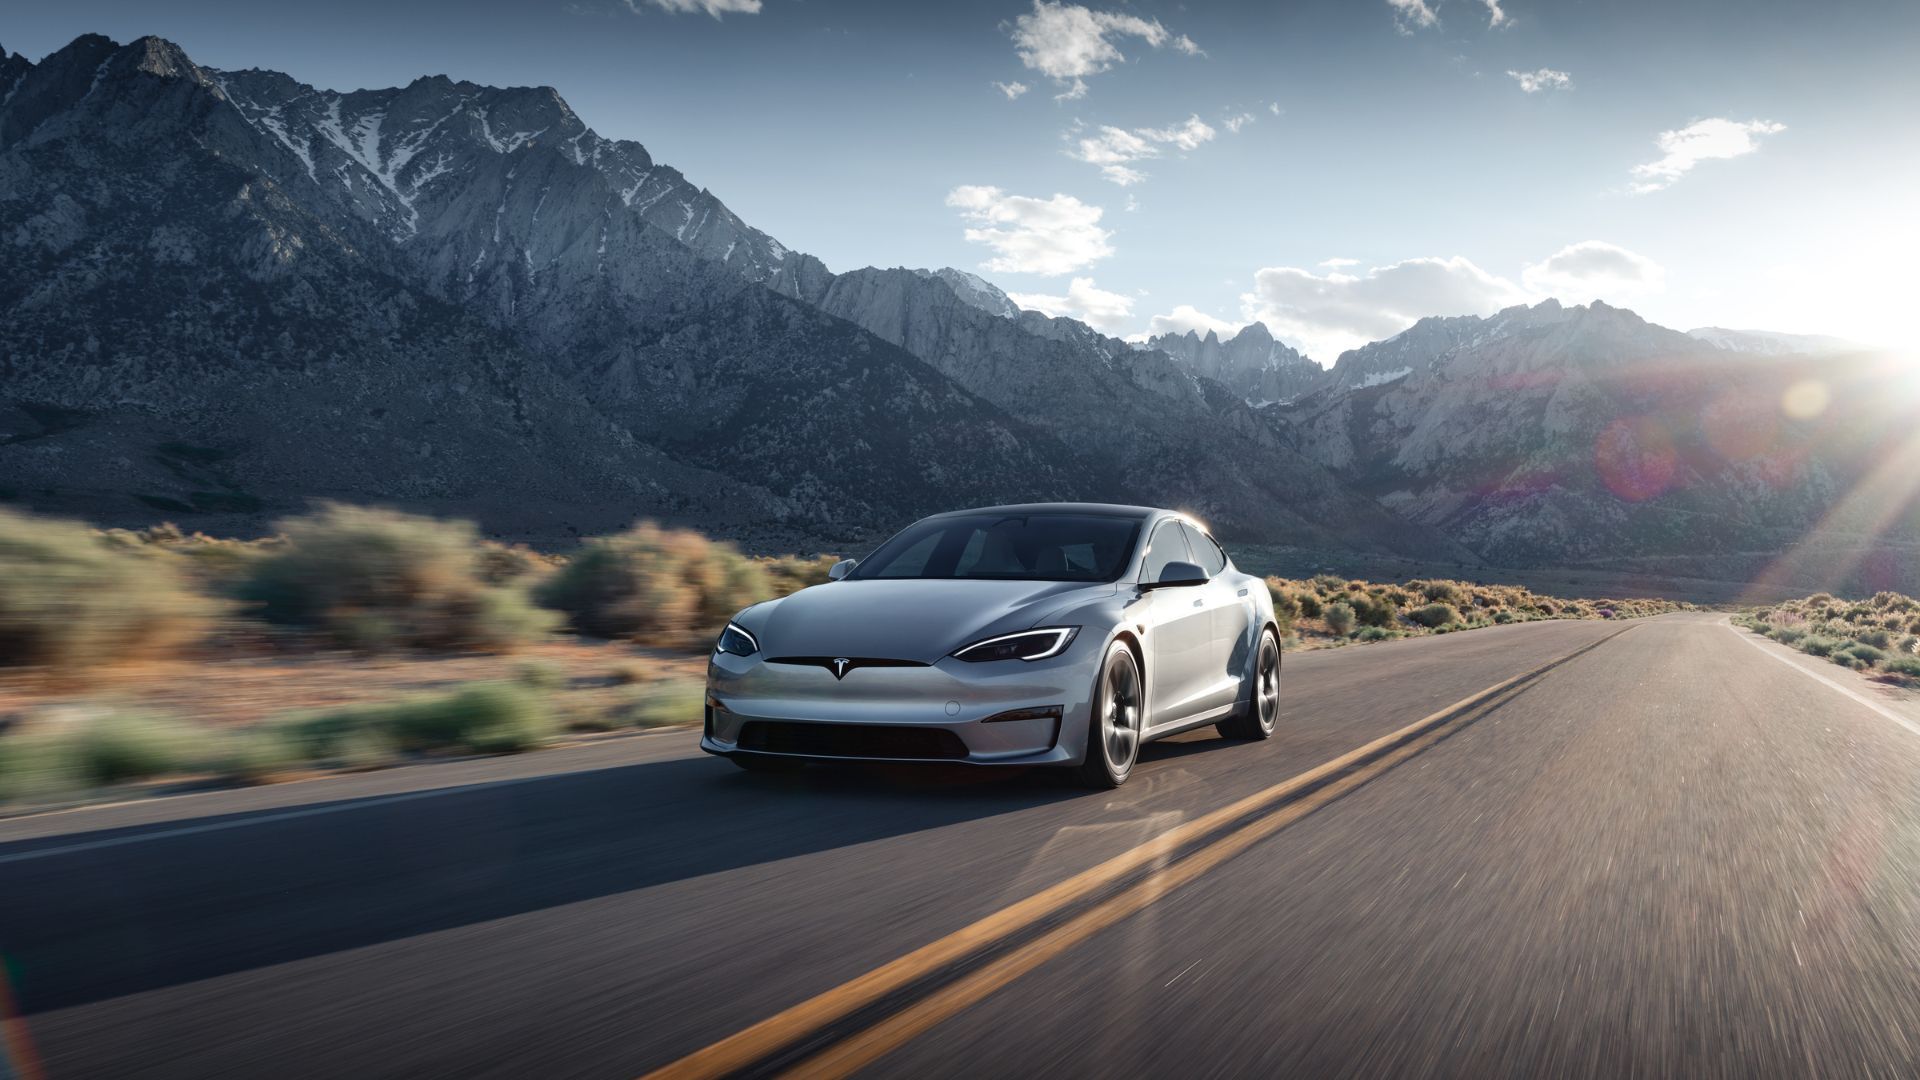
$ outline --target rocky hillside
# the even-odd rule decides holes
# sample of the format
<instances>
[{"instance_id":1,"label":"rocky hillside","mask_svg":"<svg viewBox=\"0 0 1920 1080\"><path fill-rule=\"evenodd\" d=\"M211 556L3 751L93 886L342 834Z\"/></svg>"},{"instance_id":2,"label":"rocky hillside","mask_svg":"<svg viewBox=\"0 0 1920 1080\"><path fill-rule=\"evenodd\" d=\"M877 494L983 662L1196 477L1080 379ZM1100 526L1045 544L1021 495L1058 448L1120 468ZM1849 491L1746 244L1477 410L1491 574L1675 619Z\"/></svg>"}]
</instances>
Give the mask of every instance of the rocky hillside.
<instances>
[{"instance_id":1,"label":"rocky hillside","mask_svg":"<svg viewBox=\"0 0 1920 1080\"><path fill-rule=\"evenodd\" d=\"M1898 453L1896 433L1872 389L1889 385L1870 357L1847 362L1798 356L1772 359L1734 354L1603 304L1568 307L1549 301L1483 318L1426 319L1398 337L1346 353L1332 371L1335 384L1281 409L1304 451L1401 514L1446 532L1494 563L1519 565L1641 556L1780 553L1816 536L1824 543L1873 547L1885 538L1920 537L1914 508L1895 504L1879 526L1839 506L1866 475Z\"/></svg>"},{"instance_id":2,"label":"rocky hillside","mask_svg":"<svg viewBox=\"0 0 1920 1080\"><path fill-rule=\"evenodd\" d=\"M1256 321L1241 329L1235 336L1224 341L1212 330L1203 337L1193 330L1181 335L1159 335L1148 340L1143 347L1160 350L1182 361L1195 373L1223 384L1250 403L1259 404L1291 400L1326 383L1326 371L1315 362L1275 339L1264 324Z\"/></svg>"}]
</instances>

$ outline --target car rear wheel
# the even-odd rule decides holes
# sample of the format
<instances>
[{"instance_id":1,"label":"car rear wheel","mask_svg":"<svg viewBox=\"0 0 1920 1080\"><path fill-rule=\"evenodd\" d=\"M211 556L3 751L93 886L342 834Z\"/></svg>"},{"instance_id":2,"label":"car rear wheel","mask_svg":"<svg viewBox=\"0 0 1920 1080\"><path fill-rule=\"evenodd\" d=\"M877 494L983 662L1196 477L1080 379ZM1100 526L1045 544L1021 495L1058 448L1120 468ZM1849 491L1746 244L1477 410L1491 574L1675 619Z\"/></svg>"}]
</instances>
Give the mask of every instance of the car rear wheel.
<instances>
[{"instance_id":1,"label":"car rear wheel","mask_svg":"<svg viewBox=\"0 0 1920 1080\"><path fill-rule=\"evenodd\" d=\"M1077 779L1086 786L1098 789L1115 789L1128 778L1137 758L1144 715L1144 692L1140 669L1131 649L1124 642L1114 642L1109 648L1095 688L1084 760L1076 771Z\"/></svg>"},{"instance_id":2,"label":"car rear wheel","mask_svg":"<svg viewBox=\"0 0 1920 1080\"><path fill-rule=\"evenodd\" d=\"M1281 655L1277 637L1270 628L1262 632L1251 675L1247 705L1235 716L1216 725L1220 734L1228 738L1262 740L1270 737L1277 726L1280 704Z\"/></svg>"}]
</instances>

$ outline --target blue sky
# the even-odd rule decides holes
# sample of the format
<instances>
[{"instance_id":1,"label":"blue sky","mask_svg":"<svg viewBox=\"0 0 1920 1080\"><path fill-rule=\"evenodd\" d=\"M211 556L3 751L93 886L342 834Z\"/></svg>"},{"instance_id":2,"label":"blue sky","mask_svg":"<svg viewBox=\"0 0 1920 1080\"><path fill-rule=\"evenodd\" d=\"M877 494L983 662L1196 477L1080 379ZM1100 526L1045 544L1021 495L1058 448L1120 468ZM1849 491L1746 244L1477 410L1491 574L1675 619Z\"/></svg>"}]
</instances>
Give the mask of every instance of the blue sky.
<instances>
[{"instance_id":1,"label":"blue sky","mask_svg":"<svg viewBox=\"0 0 1920 1080\"><path fill-rule=\"evenodd\" d=\"M1920 246L1920 5L1907 0L1777 3L1760 0L1329 0L1307 3L934 3L824 0L414 0L409 3L71 0L16 12L0 23L0 44L36 59L83 32L167 36L213 67L267 66L333 89L391 85L434 72L491 84L551 84L602 134L637 139L768 232L842 270L864 265L955 266L975 270L1032 305L1085 318L1113 334L1239 323L1257 317L1320 360L1428 314L1468 314L1553 294L1575 302L1598 296L1679 328L1713 324L1911 343L1912 263Z\"/></svg>"}]
</instances>

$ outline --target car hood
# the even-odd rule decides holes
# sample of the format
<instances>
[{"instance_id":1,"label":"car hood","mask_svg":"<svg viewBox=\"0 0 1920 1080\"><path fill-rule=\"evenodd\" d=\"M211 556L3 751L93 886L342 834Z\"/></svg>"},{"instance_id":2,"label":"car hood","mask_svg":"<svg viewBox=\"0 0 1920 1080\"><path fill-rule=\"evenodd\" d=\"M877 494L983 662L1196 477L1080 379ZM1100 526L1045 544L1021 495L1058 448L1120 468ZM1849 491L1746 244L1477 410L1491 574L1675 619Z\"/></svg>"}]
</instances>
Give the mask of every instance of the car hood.
<instances>
[{"instance_id":1,"label":"car hood","mask_svg":"<svg viewBox=\"0 0 1920 1080\"><path fill-rule=\"evenodd\" d=\"M979 637L1030 628L1041 618L1085 594L1111 592L1114 585L1071 582L966 580L878 579L833 582L805 589L745 613L740 621L758 638L763 656L838 656L904 659L932 663Z\"/></svg>"}]
</instances>

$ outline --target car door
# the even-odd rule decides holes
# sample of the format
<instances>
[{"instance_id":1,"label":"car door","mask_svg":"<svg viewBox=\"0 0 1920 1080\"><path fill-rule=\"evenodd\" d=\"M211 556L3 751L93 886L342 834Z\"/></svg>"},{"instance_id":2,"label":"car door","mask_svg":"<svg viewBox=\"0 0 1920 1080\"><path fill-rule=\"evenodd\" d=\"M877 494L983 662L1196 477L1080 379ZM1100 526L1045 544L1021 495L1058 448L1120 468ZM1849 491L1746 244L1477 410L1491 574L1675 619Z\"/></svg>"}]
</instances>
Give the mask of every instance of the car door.
<instances>
[{"instance_id":1,"label":"car door","mask_svg":"<svg viewBox=\"0 0 1920 1080\"><path fill-rule=\"evenodd\" d=\"M1204 586L1157 589L1143 596L1142 621L1146 627L1150 716L1148 730L1176 723L1198 711L1197 702L1204 692L1213 629ZM1168 563L1195 561L1179 521L1162 521L1150 536L1140 578L1142 583L1154 582Z\"/></svg>"},{"instance_id":2,"label":"car door","mask_svg":"<svg viewBox=\"0 0 1920 1080\"><path fill-rule=\"evenodd\" d=\"M1250 615L1249 584L1240 575L1227 573L1228 561L1224 552L1210 536L1190 523L1182 522L1182 527L1195 562L1208 572L1210 581L1199 588L1210 618L1210 633L1195 701L1196 709L1209 709L1232 705L1241 690Z\"/></svg>"}]
</instances>

